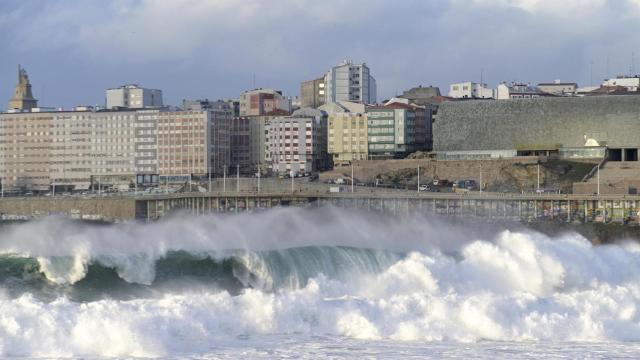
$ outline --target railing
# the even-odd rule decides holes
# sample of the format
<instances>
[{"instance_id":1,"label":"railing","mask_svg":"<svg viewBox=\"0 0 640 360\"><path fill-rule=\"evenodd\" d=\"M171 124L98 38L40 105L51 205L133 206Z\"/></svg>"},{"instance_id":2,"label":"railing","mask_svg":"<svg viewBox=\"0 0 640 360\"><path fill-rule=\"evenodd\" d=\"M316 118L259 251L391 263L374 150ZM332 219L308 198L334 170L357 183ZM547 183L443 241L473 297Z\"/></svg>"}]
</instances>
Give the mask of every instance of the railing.
<instances>
[{"instance_id":1,"label":"railing","mask_svg":"<svg viewBox=\"0 0 640 360\"><path fill-rule=\"evenodd\" d=\"M586 182L600 169L604 166L608 159L606 156L603 159L582 178L581 182Z\"/></svg>"}]
</instances>

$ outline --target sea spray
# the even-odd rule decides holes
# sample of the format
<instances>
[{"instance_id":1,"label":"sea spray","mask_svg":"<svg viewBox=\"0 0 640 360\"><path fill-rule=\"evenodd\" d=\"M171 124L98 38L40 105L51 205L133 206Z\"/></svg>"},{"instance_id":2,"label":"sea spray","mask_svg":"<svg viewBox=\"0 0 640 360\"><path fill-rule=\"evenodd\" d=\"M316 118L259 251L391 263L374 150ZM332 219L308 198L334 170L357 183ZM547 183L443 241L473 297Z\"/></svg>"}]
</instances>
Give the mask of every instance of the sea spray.
<instances>
[{"instance_id":1,"label":"sea spray","mask_svg":"<svg viewBox=\"0 0 640 360\"><path fill-rule=\"evenodd\" d=\"M581 236L571 232L554 238L527 231L503 231L487 239L472 229L449 229L432 220L421 218L391 220L333 209L323 212L285 210L235 217L178 218L159 223L92 227L54 218L5 229L0 240L3 295L0 299L0 356L196 356L215 353L219 346L245 348L282 335L289 339L347 339L372 340L386 344L468 343L479 344L486 340L522 344L541 341L557 343L640 341L640 250L636 243L594 246ZM38 259L73 258L73 249L86 249L77 268L71 260L56 273L44 274ZM20 236L31 235L51 223L54 231L44 236L70 246L65 249ZM270 227L276 216L286 216L288 229ZM45 285L54 288L54 296L42 297L36 294ZM92 290L99 294L90 298L74 297L73 293ZM54 283L56 276L67 280L84 271L82 280ZM129 296L119 297L109 283L118 285ZM156 242L141 237L134 243L132 239L142 234L157 236ZM8 291L22 281L21 291Z\"/></svg>"}]
</instances>

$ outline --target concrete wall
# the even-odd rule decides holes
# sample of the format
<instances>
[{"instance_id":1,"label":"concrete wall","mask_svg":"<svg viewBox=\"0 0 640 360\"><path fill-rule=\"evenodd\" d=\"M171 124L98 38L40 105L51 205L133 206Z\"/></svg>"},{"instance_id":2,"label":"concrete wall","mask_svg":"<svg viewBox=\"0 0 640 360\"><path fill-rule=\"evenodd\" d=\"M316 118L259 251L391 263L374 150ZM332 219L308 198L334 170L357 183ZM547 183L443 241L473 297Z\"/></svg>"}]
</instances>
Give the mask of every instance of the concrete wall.
<instances>
[{"instance_id":1,"label":"concrete wall","mask_svg":"<svg viewBox=\"0 0 640 360\"><path fill-rule=\"evenodd\" d=\"M114 221L123 221L135 219L136 211L136 201L131 198L122 198L116 199L102 198L98 199L50 198L4 198L0 200L0 216L5 219L37 218L57 214L79 219Z\"/></svg>"},{"instance_id":2,"label":"concrete wall","mask_svg":"<svg viewBox=\"0 0 640 360\"><path fill-rule=\"evenodd\" d=\"M499 101L469 101L443 102L438 111L438 118L434 125L434 151L483 150L502 150L552 145L558 144L564 147L581 147L585 145L585 136L611 147L640 147L640 96L608 96L523 99Z\"/></svg>"}]
</instances>

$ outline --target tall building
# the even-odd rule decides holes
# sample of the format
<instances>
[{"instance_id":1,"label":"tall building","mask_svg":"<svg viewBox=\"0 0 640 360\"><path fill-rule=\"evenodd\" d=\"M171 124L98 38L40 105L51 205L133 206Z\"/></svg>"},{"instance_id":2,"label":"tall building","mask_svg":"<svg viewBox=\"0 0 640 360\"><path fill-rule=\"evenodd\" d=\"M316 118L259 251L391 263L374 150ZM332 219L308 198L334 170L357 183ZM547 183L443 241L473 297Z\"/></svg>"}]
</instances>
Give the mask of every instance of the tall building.
<instances>
[{"instance_id":1,"label":"tall building","mask_svg":"<svg viewBox=\"0 0 640 360\"><path fill-rule=\"evenodd\" d=\"M231 153L231 170L235 169L237 165L241 173L252 175L259 172L266 175L269 171L270 158L267 152L267 138L268 134L267 130L271 120L277 116L247 116L245 117L234 117L232 122L230 139Z\"/></svg>"},{"instance_id":2,"label":"tall building","mask_svg":"<svg viewBox=\"0 0 640 360\"><path fill-rule=\"evenodd\" d=\"M468 82L463 82L450 85L450 90L448 96L452 98L465 99L488 99L493 98L493 90L488 88L486 84L482 83Z\"/></svg>"},{"instance_id":3,"label":"tall building","mask_svg":"<svg viewBox=\"0 0 640 360\"><path fill-rule=\"evenodd\" d=\"M200 111L159 111L157 123L158 161L158 172L161 177L172 177L192 175L197 176L204 176L210 173L218 175L223 173L223 169L230 164L230 150L229 137L232 118L232 112L228 109L209 109Z\"/></svg>"},{"instance_id":4,"label":"tall building","mask_svg":"<svg viewBox=\"0 0 640 360\"><path fill-rule=\"evenodd\" d=\"M323 76L319 78L303 82L301 84L300 90L301 108L309 107L310 108L317 108L325 104L325 80Z\"/></svg>"},{"instance_id":5,"label":"tall building","mask_svg":"<svg viewBox=\"0 0 640 360\"><path fill-rule=\"evenodd\" d=\"M136 84L129 84L118 88L106 89L106 108L109 109L126 108L131 109L154 108L163 107L162 90L144 88L140 87Z\"/></svg>"},{"instance_id":6,"label":"tall building","mask_svg":"<svg viewBox=\"0 0 640 360\"><path fill-rule=\"evenodd\" d=\"M37 107L37 100L33 96L28 76L26 71L18 65L18 81L15 87L13 96L10 100L8 106L9 110L30 110Z\"/></svg>"},{"instance_id":7,"label":"tall building","mask_svg":"<svg viewBox=\"0 0 640 360\"><path fill-rule=\"evenodd\" d=\"M155 124L150 124L133 111L112 112L76 111L74 112L40 112L0 114L0 175L5 190L20 189L46 191L53 185L60 189L87 189L92 186L121 185L128 186L134 184L136 174L147 175L156 174L155 158ZM145 148L144 153L137 150Z\"/></svg>"},{"instance_id":8,"label":"tall building","mask_svg":"<svg viewBox=\"0 0 640 360\"><path fill-rule=\"evenodd\" d=\"M272 171L279 174L304 174L328 169L329 161L327 154L327 113L316 109L304 108L296 111L290 116L273 118L267 126L267 145Z\"/></svg>"},{"instance_id":9,"label":"tall building","mask_svg":"<svg viewBox=\"0 0 640 360\"><path fill-rule=\"evenodd\" d=\"M368 104L376 104L377 92L376 82L365 63L359 64L355 64L350 60L346 60L341 63L331 68L326 74L324 78L325 90L325 102L330 102L347 101Z\"/></svg>"},{"instance_id":10,"label":"tall building","mask_svg":"<svg viewBox=\"0 0 640 360\"><path fill-rule=\"evenodd\" d=\"M259 88L242 93L239 102L239 116L252 116L275 115L289 115L291 110L290 100L283 96L281 91L270 89Z\"/></svg>"},{"instance_id":11,"label":"tall building","mask_svg":"<svg viewBox=\"0 0 640 360\"><path fill-rule=\"evenodd\" d=\"M230 129L232 114L230 109L211 109L199 111L166 111L158 109L146 109L134 111L62 111L0 113L0 176L4 191L21 190L47 191L54 187L58 190L79 190L93 188L121 187L158 183L159 176L166 178L181 176L203 176L209 173L222 175L224 167L230 165Z\"/></svg>"},{"instance_id":12,"label":"tall building","mask_svg":"<svg viewBox=\"0 0 640 360\"><path fill-rule=\"evenodd\" d=\"M329 103L318 108L328 113L328 153L332 158L334 165L343 165L348 164L355 160L368 160L368 133L367 118L364 105L350 103L354 105L359 105L359 108L354 108L350 109L342 103Z\"/></svg>"}]
</instances>

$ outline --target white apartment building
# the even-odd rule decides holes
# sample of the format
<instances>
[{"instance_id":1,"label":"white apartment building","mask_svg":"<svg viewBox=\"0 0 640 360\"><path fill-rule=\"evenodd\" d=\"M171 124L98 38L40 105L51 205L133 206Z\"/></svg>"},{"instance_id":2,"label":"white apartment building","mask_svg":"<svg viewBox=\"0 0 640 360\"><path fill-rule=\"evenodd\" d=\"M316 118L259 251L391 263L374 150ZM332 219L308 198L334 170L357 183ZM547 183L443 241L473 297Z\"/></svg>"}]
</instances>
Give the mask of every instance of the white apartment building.
<instances>
[{"instance_id":1,"label":"white apartment building","mask_svg":"<svg viewBox=\"0 0 640 360\"><path fill-rule=\"evenodd\" d=\"M369 104L374 104L377 100L377 88L375 78L370 74L370 70L365 63L359 64L355 64L350 60L346 60L341 63L331 68L326 74L324 79L325 89L325 103L334 102L345 101Z\"/></svg>"},{"instance_id":2,"label":"white apartment building","mask_svg":"<svg viewBox=\"0 0 640 360\"><path fill-rule=\"evenodd\" d=\"M488 88L486 84L482 83L468 82L461 82L463 83L450 84L450 90L447 96L454 98L459 98L480 99L487 98L485 99L493 98L493 90Z\"/></svg>"},{"instance_id":3,"label":"white apartment building","mask_svg":"<svg viewBox=\"0 0 640 360\"><path fill-rule=\"evenodd\" d=\"M162 90L144 88L140 87L136 84L129 84L117 88L107 89L106 92L106 109L126 108L131 109L156 108L163 106Z\"/></svg>"},{"instance_id":4,"label":"white apartment building","mask_svg":"<svg viewBox=\"0 0 640 360\"><path fill-rule=\"evenodd\" d=\"M278 117L271 120L267 126L267 140L268 158L271 163L271 168L274 173L283 174L304 174L327 169L328 165L327 148L327 115L322 111L316 109L304 108L294 112L292 116Z\"/></svg>"}]
</instances>

